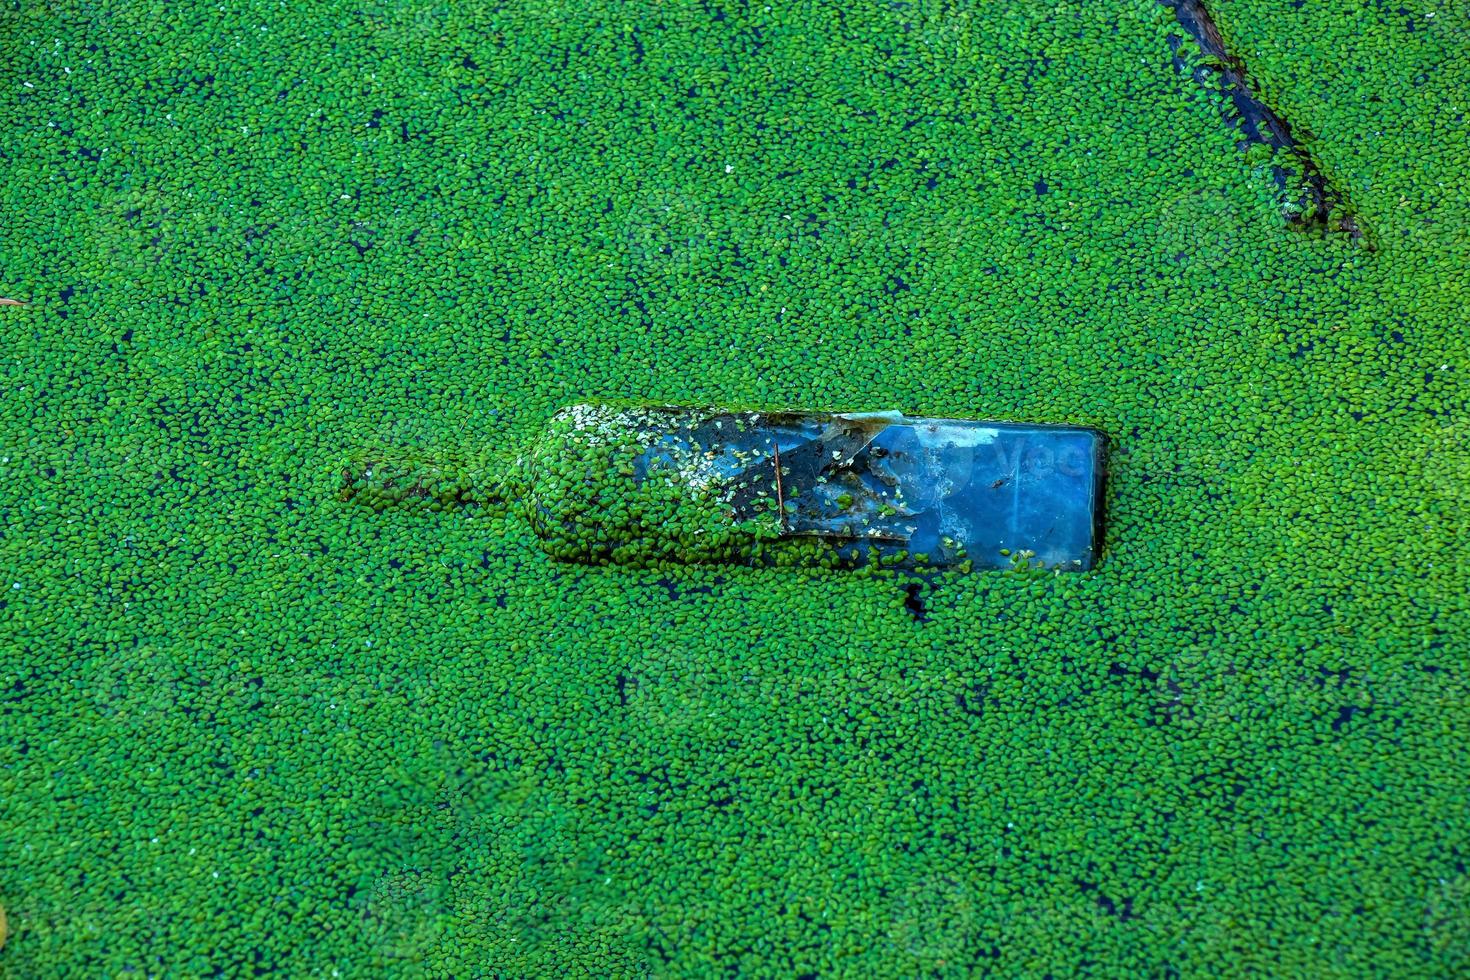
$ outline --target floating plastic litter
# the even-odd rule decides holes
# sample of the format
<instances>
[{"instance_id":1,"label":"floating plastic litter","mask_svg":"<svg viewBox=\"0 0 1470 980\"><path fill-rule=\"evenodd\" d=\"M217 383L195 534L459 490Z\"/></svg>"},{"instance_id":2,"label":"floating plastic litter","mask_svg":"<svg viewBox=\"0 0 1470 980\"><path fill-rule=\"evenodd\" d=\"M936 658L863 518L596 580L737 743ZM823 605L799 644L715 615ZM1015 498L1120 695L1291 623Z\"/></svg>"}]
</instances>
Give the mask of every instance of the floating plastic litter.
<instances>
[{"instance_id":1,"label":"floating plastic litter","mask_svg":"<svg viewBox=\"0 0 1470 980\"><path fill-rule=\"evenodd\" d=\"M643 564L654 561L845 565L873 564L909 568L1042 566L1070 570L1089 570L1099 556L1104 436L1083 427L907 417L899 413L799 413L576 405L557 413L532 456L527 485L528 513L539 538L551 556L575 562Z\"/></svg>"}]
</instances>

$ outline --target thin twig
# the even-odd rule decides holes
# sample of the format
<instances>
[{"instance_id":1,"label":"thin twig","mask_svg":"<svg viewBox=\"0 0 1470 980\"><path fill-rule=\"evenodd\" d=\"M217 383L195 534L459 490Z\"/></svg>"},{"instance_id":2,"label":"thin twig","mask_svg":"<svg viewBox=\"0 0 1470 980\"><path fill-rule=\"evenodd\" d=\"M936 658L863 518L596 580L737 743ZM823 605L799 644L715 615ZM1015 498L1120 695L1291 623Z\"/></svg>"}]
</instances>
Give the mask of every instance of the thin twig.
<instances>
[{"instance_id":1,"label":"thin twig","mask_svg":"<svg viewBox=\"0 0 1470 980\"><path fill-rule=\"evenodd\" d=\"M1272 180L1283 202L1282 217L1291 225L1316 225L1346 233L1354 240L1362 240L1363 233L1340 191L1329 182L1313 156L1294 136L1288 123L1258 96L1244 63L1228 49L1218 28L1202 0L1158 0L1165 7L1172 11L1178 23L1208 60L1195 63L1180 52L1183 38L1171 34L1168 38L1176 68L1191 75L1197 83L1214 86L1225 98L1224 115L1238 134L1238 148L1245 151L1251 144L1266 146L1276 155L1270 166Z\"/></svg>"},{"instance_id":2,"label":"thin twig","mask_svg":"<svg viewBox=\"0 0 1470 980\"><path fill-rule=\"evenodd\" d=\"M25 306L29 304L22 301L6 298L0 298L0 305L7 306Z\"/></svg>"},{"instance_id":3,"label":"thin twig","mask_svg":"<svg viewBox=\"0 0 1470 980\"><path fill-rule=\"evenodd\" d=\"M778 439L773 442L774 464L777 496L778 500L778 531L782 534L786 534L786 528L783 493L780 468L779 443Z\"/></svg>"}]
</instances>

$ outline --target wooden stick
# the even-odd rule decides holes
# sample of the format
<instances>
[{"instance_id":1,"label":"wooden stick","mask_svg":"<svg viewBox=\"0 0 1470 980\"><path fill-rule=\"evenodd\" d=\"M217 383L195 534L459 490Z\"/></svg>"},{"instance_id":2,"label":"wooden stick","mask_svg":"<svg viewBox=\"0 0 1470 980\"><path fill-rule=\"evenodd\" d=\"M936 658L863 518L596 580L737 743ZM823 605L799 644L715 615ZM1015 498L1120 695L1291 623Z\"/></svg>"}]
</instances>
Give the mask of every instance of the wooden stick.
<instances>
[{"instance_id":1,"label":"wooden stick","mask_svg":"<svg viewBox=\"0 0 1470 980\"><path fill-rule=\"evenodd\" d=\"M1251 144L1264 145L1279 155L1271 166L1272 181L1286 206L1282 216L1289 224L1319 225L1327 229L1345 232L1354 240L1361 240L1364 234L1339 190L1329 183L1310 151L1296 140L1288 123L1256 94L1245 64L1228 49L1216 24L1202 0L1158 0L1165 7L1171 10L1182 30L1192 38L1202 52L1218 64L1190 65L1180 53L1181 37L1171 34L1168 39L1177 69L1189 71L1196 83L1215 87L1226 100L1224 115L1238 135L1237 145L1243 151Z\"/></svg>"},{"instance_id":2,"label":"wooden stick","mask_svg":"<svg viewBox=\"0 0 1470 980\"><path fill-rule=\"evenodd\" d=\"M773 441L773 447L776 487L778 502L778 529L781 534L786 533L786 527L784 507L784 498L780 470L779 439L777 436Z\"/></svg>"}]
</instances>

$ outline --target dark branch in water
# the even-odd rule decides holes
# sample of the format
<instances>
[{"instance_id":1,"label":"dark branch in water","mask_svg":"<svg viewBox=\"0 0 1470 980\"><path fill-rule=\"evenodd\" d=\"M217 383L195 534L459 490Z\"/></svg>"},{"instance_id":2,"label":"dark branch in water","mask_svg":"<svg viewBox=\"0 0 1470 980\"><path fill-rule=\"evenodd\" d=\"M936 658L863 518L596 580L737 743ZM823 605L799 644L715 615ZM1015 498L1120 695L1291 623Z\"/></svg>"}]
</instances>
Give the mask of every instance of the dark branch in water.
<instances>
[{"instance_id":1,"label":"dark branch in water","mask_svg":"<svg viewBox=\"0 0 1470 980\"><path fill-rule=\"evenodd\" d=\"M1213 19L1200 0L1158 0L1172 11L1178 23L1205 55L1203 59L1187 58L1181 50L1184 39L1172 33L1168 39L1176 69L1193 77L1196 82L1215 89L1228 100L1224 115L1242 136L1237 145L1243 152L1255 144L1269 148L1274 158L1269 169L1278 194L1283 218L1292 226L1342 231L1359 241L1363 234L1340 193L1329 182L1308 152L1293 136L1289 124L1256 96L1243 63L1228 50Z\"/></svg>"}]
</instances>

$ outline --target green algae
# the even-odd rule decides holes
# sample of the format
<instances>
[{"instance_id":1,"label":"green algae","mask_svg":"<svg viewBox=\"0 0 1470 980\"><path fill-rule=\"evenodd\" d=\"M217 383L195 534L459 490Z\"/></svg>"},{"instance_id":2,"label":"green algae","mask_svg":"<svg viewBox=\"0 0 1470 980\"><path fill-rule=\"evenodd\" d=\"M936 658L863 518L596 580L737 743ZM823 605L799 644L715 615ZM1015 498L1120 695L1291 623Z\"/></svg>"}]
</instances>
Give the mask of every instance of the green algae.
<instances>
[{"instance_id":1,"label":"green algae","mask_svg":"<svg viewBox=\"0 0 1470 980\"><path fill-rule=\"evenodd\" d=\"M1172 67L1159 4L866 5L168 4L56 1L7 9L1 294L30 302L5 309L0 369L0 897L10 924L0 975L968 975L1462 975L1467 968L1470 609L1464 230L1469 219L1464 6L1216 1L1211 9L1266 100L1301 129L1374 235L1377 251L1283 231L1207 95ZM519 517L524 486L508 479L505 506L412 494L436 460L470 458L471 488L496 487L563 404L611 399L689 404L867 407L1091 425L1112 434L1107 573L941 574L914 594L874 575L798 567L580 566L552 561ZM344 466L377 456L385 507L339 500Z\"/></svg>"}]
</instances>

